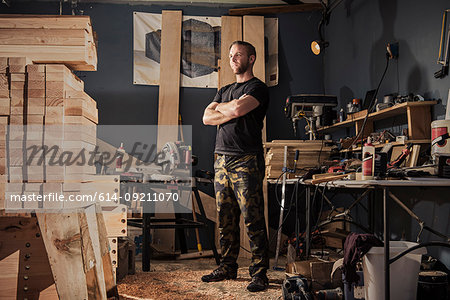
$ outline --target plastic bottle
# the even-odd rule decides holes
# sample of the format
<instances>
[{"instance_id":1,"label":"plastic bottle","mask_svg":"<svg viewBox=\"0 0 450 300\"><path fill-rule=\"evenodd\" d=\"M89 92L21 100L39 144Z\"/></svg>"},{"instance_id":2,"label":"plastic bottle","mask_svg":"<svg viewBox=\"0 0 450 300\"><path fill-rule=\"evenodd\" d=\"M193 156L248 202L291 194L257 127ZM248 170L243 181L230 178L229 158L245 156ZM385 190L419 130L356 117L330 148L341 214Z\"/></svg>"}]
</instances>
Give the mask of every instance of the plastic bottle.
<instances>
[{"instance_id":1,"label":"plastic bottle","mask_svg":"<svg viewBox=\"0 0 450 300\"><path fill-rule=\"evenodd\" d=\"M362 151L363 155L362 172L362 178L363 180L367 180L374 179L375 159L374 160L375 154L375 148L371 142L371 138L369 137L368 136L367 142L364 146Z\"/></svg>"},{"instance_id":2,"label":"plastic bottle","mask_svg":"<svg viewBox=\"0 0 450 300\"><path fill-rule=\"evenodd\" d=\"M338 122L339 120L339 122L343 122L345 119L345 115L344 110L345 109L341 108L339 114Z\"/></svg>"}]
</instances>

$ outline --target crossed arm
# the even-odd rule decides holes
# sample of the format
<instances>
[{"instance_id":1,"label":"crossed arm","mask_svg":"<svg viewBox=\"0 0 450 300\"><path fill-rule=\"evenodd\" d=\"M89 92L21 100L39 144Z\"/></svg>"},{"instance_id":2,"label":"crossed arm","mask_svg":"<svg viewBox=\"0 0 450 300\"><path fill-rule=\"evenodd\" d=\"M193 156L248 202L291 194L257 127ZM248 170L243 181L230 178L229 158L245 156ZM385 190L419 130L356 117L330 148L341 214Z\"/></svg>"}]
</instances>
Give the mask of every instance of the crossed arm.
<instances>
[{"instance_id":1,"label":"crossed arm","mask_svg":"<svg viewBox=\"0 0 450 300\"><path fill-rule=\"evenodd\" d=\"M259 104L258 100L252 96L245 94L238 99L235 99L229 102L221 103L213 102L209 104L204 111L203 120L204 125L220 125L225 123L235 118L237 118L246 114L257 107Z\"/></svg>"}]
</instances>

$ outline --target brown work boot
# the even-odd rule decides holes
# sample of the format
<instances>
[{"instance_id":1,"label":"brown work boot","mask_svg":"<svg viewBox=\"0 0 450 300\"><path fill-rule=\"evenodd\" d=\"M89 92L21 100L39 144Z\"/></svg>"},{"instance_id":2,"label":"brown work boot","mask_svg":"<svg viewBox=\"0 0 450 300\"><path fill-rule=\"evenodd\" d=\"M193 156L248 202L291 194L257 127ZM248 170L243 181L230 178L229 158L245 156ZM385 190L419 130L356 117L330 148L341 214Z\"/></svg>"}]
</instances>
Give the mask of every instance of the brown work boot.
<instances>
[{"instance_id":1,"label":"brown work boot","mask_svg":"<svg viewBox=\"0 0 450 300\"><path fill-rule=\"evenodd\" d=\"M221 281L229 279L236 279L237 277L237 269L233 270L226 270L223 266L219 266L219 267L209 274L207 275L202 276L201 279L204 282L214 282Z\"/></svg>"}]
</instances>

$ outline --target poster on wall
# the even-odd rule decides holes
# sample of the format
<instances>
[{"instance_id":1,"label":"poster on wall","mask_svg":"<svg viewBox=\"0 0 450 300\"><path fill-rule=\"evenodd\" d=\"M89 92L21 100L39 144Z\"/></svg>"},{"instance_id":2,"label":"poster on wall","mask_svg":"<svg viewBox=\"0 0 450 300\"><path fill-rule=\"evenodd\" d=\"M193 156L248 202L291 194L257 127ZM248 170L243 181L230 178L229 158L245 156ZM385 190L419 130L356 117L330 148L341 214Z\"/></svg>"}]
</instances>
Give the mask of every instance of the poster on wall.
<instances>
[{"instance_id":1,"label":"poster on wall","mask_svg":"<svg viewBox=\"0 0 450 300\"><path fill-rule=\"evenodd\" d=\"M220 51L221 17L214 17L183 16L182 29L181 87L218 88L218 75L217 68ZM133 77L133 83L137 85L159 85L160 70L161 28L162 14L134 12L133 21L134 25L133 54L134 58ZM265 18L265 40L266 82L268 86L274 86L278 84L278 18Z\"/></svg>"},{"instance_id":2,"label":"poster on wall","mask_svg":"<svg viewBox=\"0 0 450 300\"><path fill-rule=\"evenodd\" d=\"M221 17L205 17L183 16L182 27L182 46L181 87L197 87L212 88L217 87L218 83L217 68L217 61L220 57L220 29ZM158 85L160 73L159 68L161 44L161 27L162 15L160 14L134 12L134 84L149 85Z\"/></svg>"}]
</instances>

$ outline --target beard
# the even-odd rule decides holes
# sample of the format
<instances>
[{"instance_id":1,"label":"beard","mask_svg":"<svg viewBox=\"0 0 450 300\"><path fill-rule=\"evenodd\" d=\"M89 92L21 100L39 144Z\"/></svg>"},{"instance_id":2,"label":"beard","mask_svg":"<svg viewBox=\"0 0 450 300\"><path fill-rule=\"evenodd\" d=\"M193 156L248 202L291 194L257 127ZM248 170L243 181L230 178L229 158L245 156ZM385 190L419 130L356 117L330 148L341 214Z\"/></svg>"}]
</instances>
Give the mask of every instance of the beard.
<instances>
[{"instance_id":1,"label":"beard","mask_svg":"<svg viewBox=\"0 0 450 300\"><path fill-rule=\"evenodd\" d=\"M238 74L237 75L245 73L248 69L249 68L249 64L248 59L246 62L242 62L238 65L233 68L234 74Z\"/></svg>"}]
</instances>

